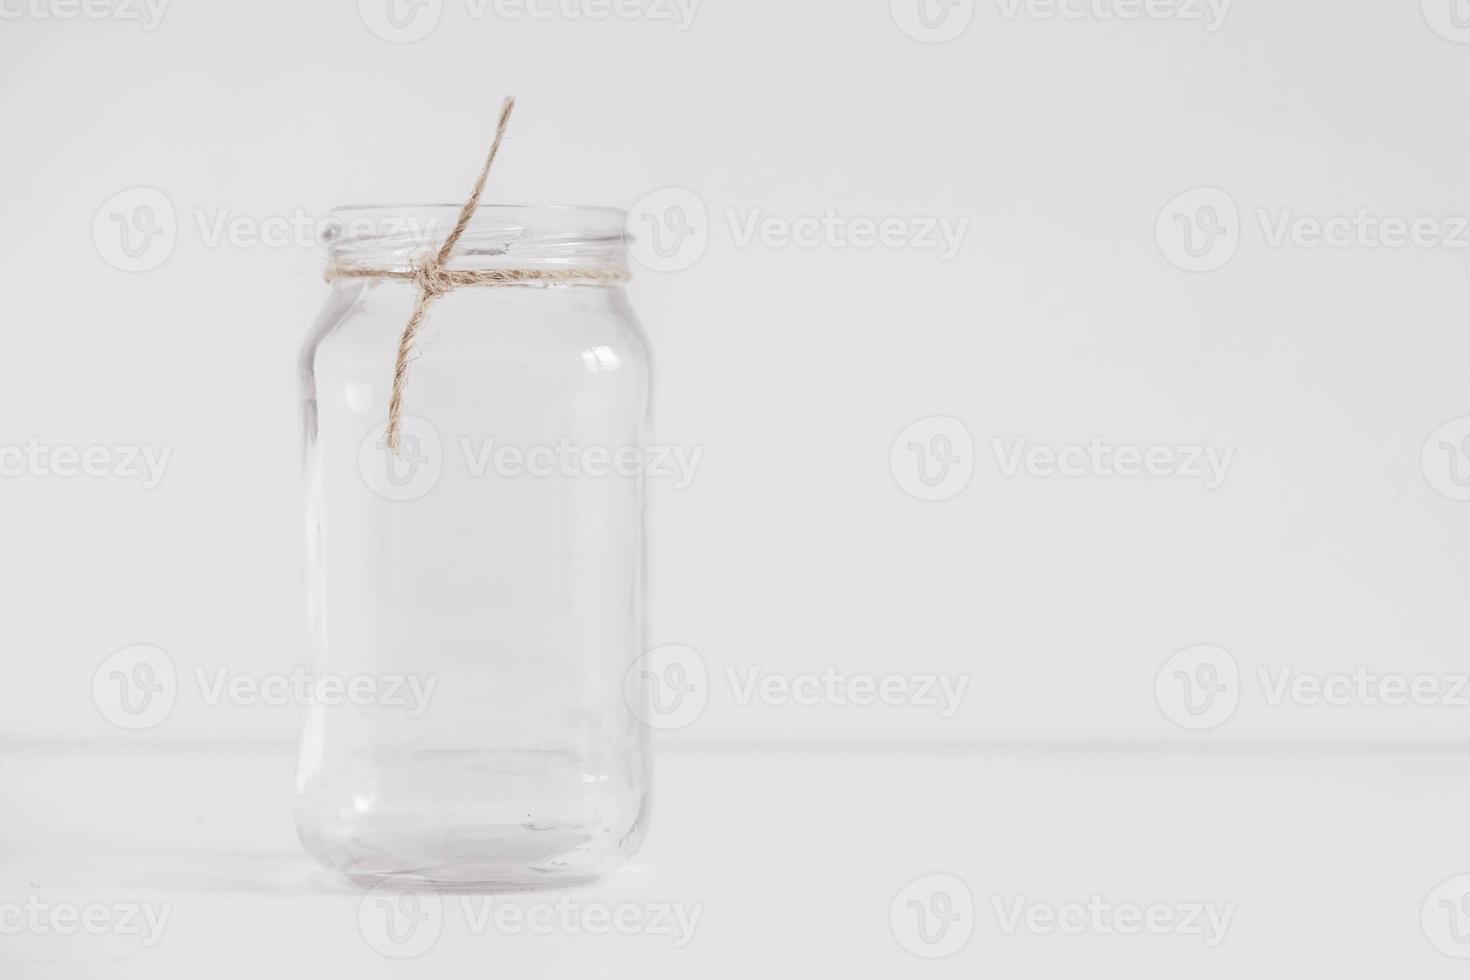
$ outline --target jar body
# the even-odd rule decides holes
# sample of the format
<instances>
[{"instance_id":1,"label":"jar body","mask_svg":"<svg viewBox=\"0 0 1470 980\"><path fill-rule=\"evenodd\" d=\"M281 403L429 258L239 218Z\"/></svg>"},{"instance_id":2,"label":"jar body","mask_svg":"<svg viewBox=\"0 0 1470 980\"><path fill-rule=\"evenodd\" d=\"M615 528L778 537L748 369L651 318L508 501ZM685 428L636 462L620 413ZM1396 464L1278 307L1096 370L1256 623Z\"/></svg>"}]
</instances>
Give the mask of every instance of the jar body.
<instances>
[{"instance_id":1,"label":"jar body","mask_svg":"<svg viewBox=\"0 0 1470 980\"><path fill-rule=\"evenodd\" d=\"M411 363L399 453L387 450L384 431L398 340L418 294L412 282L339 280L305 353L308 506L307 647L320 692L306 707L296 790L297 824L305 847L326 864L355 877L413 874L430 880L513 886L559 883L596 877L622 861L641 841L647 802L647 733L627 699L625 675L645 648L644 491L641 468L626 464L642 449L651 383L647 346L621 288L593 283L456 288L433 303Z\"/></svg>"}]
</instances>

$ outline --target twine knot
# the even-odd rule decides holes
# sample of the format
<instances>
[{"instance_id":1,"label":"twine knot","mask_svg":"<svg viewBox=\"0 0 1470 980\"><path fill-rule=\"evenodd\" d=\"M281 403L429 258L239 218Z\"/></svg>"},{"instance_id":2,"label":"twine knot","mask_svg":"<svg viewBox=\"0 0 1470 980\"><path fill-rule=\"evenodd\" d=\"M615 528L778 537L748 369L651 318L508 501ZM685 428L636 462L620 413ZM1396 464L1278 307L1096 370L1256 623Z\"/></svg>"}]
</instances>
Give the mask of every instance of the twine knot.
<instances>
[{"instance_id":1,"label":"twine knot","mask_svg":"<svg viewBox=\"0 0 1470 980\"><path fill-rule=\"evenodd\" d=\"M437 252L406 270L336 267L329 269L327 278L397 279L414 282L418 290L417 302L400 339L395 365L386 431L386 443L391 452L399 452L406 384L414 343L427 315L429 307L437 298L461 286L504 286L533 283L620 282L628 278L626 271L617 270L564 268L556 269L526 268L450 271L448 264L479 205L486 181L499 150L515 105L515 98L507 98L503 104L495 135L485 162L468 200L461 210L455 226Z\"/></svg>"},{"instance_id":2,"label":"twine knot","mask_svg":"<svg viewBox=\"0 0 1470 980\"><path fill-rule=\"evenodd\" d=\"M420 264L415 265L412 269L412 279L417 285L422 296L427 300L432 301L455 287L447 271L436 256Z\"/></svg>"}]
</instances>

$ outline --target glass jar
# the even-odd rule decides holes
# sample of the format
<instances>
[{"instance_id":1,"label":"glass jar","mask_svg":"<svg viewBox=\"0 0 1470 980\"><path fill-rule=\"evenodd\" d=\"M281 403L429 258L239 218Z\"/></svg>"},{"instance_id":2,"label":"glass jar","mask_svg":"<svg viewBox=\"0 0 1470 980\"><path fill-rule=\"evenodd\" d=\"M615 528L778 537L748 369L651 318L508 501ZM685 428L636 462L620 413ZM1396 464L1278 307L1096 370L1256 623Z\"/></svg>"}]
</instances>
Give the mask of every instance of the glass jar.
<instances>
[{"instance_id":1,"label":"glass jar","mask_svg":"<svg viewBox=\"0 0 1470 980\"><path fill-rule=\"evenodd\" d=\"M627 270L623 211L595 208L485 207L475 212L448 270L586 270L589 279L453 288L434 299L418 336L407 380L399 451L386 448L385 428L399 340L419 293L415 282L388 278L336 279L303 354L308 502L308 647L318 693L306 708L296 787L297 828L308 851L333 868L368 881L389 875L503 886L560 884L597 877L629 856L641 841L647 809L647 733L624 677L645 648L644 485L639 465L650 395L649 349L618 279ZM335 268L410 271L443 243L460 209L457 205L336 209L324 236Z\"/></svg>"}]
</instances>

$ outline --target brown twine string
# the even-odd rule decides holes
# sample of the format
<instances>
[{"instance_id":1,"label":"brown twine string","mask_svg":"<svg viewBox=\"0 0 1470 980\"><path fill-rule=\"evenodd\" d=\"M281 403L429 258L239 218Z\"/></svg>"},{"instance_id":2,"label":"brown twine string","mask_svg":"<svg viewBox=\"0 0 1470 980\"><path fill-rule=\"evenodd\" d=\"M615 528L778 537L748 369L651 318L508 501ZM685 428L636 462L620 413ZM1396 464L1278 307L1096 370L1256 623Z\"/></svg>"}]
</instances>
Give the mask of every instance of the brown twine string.
<instances>
[{"instance_id":1,"label":"brown twine string","mask_svg":"<svg viewBox=\"0 0 1470 980\"><path fill-rule=\"evenodd\" d=\"M335 266L327 272L328 280L343 278L391 279L413 281L419 288L416 304L399 342L395 364L386 438L388 449L396 454L399 450L406 385L412 349L432 303L439 297L456 288L472 286L504 286L528 283L587 282L614 282L626 280L629 275L623 270L514 268L483 270L449 270L447 264L478 208L489 173L501 146L515 103L514 97L507 97L503 103L494 138L481 171L454 227L436 254L407 270L394 270Z\"/></svg>"}]
</instances>

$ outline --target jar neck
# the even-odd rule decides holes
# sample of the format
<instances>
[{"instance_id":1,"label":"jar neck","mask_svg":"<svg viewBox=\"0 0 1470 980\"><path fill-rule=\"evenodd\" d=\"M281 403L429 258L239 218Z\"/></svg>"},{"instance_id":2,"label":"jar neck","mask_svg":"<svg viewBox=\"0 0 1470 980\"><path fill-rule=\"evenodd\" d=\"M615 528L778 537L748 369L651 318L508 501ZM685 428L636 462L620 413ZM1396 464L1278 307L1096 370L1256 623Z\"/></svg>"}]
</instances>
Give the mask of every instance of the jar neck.
<instances>
[{"instance_id":1,"label":"jar neck","mask_svg":"<svg viewBox=\"0 0 1470 980\"><path fill-rule=\"evenodd\" d=\"M504 270L582 270L600 275L628 272L624 212L614 208L488 205L477 208L445 268L457 271ZM330 211L322 233L332 267L407 272L422 264L439 252L459 218L462 205L345 206Z\"/></svg>"}]
</instances>

